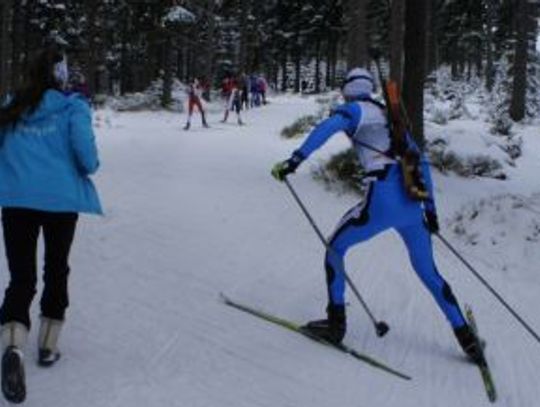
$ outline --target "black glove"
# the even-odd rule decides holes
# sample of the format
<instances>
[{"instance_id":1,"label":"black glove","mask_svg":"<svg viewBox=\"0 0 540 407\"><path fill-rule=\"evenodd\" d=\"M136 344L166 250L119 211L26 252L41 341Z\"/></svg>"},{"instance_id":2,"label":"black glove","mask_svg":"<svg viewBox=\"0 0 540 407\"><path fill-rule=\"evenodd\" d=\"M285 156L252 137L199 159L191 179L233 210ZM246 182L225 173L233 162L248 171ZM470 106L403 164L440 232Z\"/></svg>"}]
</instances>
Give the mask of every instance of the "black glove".
<instances>
[{"instance_id":1,"label":"black glove","mask_svg":"<svg viewBox=\"0 0 540 407\"><path fill-rule=\"evenodd\" d=\"M424 222L426 226L430 233L438 233L439 231L439 226L438 219L437 215L435 211L431 211L427 210L424 213Z\"/></svg>"},{"instance_id":2,"label":"black glove","mask_svg":"<svg viewBox=\"0 0 540 407\"><path fill-rule=\"evenodd\" d=\"M271 173L273 177L280 181L284 181L286 177L290 174L295 172L298 167L303 160L299 154L295 153L288 159L284 161L276 163L272 168Z\"/></svg>"}]
</instances>

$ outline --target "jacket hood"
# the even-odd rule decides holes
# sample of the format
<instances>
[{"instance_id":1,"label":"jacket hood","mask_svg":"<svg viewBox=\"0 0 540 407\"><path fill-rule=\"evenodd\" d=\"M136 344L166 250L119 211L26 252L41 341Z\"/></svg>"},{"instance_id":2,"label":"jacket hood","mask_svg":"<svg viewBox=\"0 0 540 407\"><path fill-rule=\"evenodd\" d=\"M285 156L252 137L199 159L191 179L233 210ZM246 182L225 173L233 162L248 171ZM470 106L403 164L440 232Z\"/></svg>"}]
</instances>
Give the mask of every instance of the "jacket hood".
<instances>
[{"instance_id":1,"label":"jacket hood","mask_svg":"<svg viewBox=\"0 0 540 407\"><path fill-rule=\"evenodd\" d=\"M70 103L70 98L62 93L58 91L54 90L47 90L44 94L42 100L34 111L29 114L27 113L24 114L21 119L25 122L34 122L42 120L52 115L56 114L65 109Z\"/></svg>"}]
</instances>

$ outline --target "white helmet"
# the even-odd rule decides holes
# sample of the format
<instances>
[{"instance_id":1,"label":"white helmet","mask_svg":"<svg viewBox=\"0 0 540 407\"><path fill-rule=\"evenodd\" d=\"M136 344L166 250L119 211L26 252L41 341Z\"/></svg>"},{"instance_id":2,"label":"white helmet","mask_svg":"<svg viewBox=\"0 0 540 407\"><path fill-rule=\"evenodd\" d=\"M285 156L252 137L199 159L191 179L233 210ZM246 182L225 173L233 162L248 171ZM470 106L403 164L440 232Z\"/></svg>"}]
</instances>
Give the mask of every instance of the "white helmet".
<instances>
[{"instance_id":1,"label":"white helmet","mask_svg":"<svg viewBox=\"0 0 540 407\"><path fill-rule=\"evenodd\" d=\"M369 95L375 91L375 82L372 75L367 69L363 68L353 68L347 75L342 87L342 92L344 97L349 98L355 98L362 95Z\"/></svg>"}]
</instances>

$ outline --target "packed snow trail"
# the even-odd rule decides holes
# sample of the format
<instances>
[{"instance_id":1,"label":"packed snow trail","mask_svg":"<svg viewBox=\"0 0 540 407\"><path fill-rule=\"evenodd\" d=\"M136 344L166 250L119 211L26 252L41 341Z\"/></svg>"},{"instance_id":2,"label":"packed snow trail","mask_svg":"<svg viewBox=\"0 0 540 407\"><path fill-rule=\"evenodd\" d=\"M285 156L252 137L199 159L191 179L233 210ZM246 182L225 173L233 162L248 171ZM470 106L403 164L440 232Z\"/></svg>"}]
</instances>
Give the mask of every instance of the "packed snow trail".
<instances>
[{"instance_id":1,"label":"packed snow trail","mask_svg":"<svg viewBox=\"0 0 540 407\"><path fill-rule=\"evenodd\" d=\"M72 253L71 301L64 333L60 341L63 359L51 370L36 367L36 330L32 329L27 354L28 406L50 407L218 407L302 407L355 406L444 407L489 405L476 368L465 361L445 320L409 266L405 249L394 233L386 233L352 250L347 260L350 274L376 315L390 323L391 332L381 340L375 336L366 315L348 292L349 329L345 342L411 374L413 382L399 381L303 338L225 307L217 298L222 290L243 301L299 322L323 316L326 295L322 265L323 248L286 189L268 174L273 163L287 156L300 142L280 139L279 131L298 117L319 110L313 99L278 97L268 106L245 113L246 126L219 123L222 114L209 114L210 130L202 129L195 115L190 132L182 130L186 116L160 112L114 114L97 129L102 165L97 181L107 215L103 218L82 217ZM437 249L440 270L451 283L460 301L472 304L489 347L488 355L498 388L500 406L517 407L534 406L540 398L540 350L449 254ZM540 327L539 275L528 274L524 279L515 271L510 276L486 265L487 260L472 247L464 252L534 325ZM324 232L329 234L343 213L359 200L356 196L330 193L310 176L310 165L317 162L316 156L291 179ZM441 215L446 215L472 197L498 192L499 184L437 177ZM320 154L325 157L346 145L345 137L337 137ZM5 286L7 274L2 247L0 282ZM33 306L34 325L38 317L37 300Z\"/></svg>"}]
</instances>

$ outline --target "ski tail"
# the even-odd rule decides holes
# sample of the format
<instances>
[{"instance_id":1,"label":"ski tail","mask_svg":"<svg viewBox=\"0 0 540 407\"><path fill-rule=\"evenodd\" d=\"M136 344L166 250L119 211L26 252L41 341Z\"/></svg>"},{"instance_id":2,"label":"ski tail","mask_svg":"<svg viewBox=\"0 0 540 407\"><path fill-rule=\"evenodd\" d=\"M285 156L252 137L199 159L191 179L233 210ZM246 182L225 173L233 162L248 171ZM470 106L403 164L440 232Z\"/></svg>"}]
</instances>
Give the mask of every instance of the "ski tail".
<instances>
[{"instance_id":1,"label":"ski tail","mask_svg":"<svg viewBox=\"0 0 540 407\"><path fill-rule=\"evenodd\" d=\"M480 349L482 349L482 358L481 362L477 363L480 372L487 396L490 402L494 403L497 399L497 393L492 375L484 353L483 347L479 335L477 324L472 309L470 305L467 304L464 306L465 316L479 343L478 344Z\"/></svg>"},{"instance_id":2,"label":"ski tail","mask_svg":"<svg viewBox=\"0 0 540 407\"><path fill-rule=\"evenodd\" d=\"M249 314L256 317L302 335L325 346L338 350L351 356L356 359L395 376L405 380L412 380L412 377L399 371L376 359L364 353L360 352L353 348L343 344L335 344L312 334L305 330L300 324L274 315L233 300L224 294L220 292L220 298L226 305Z\"/></svg>"}]
</instances>

